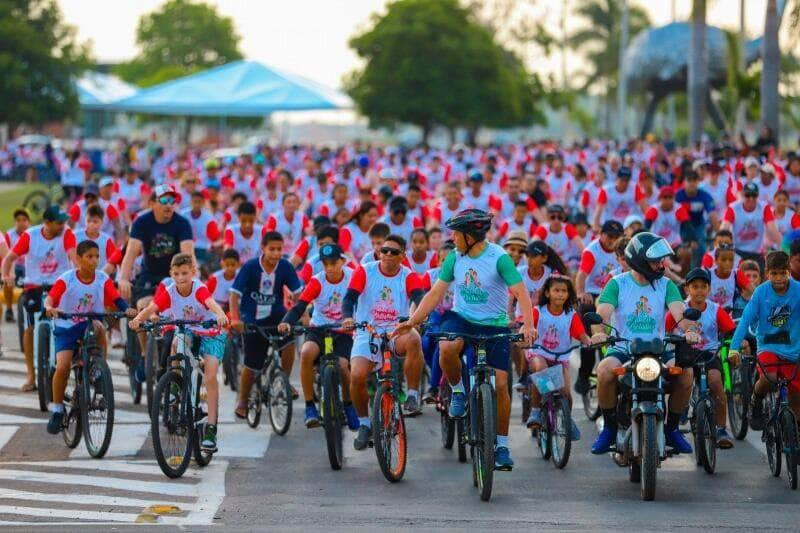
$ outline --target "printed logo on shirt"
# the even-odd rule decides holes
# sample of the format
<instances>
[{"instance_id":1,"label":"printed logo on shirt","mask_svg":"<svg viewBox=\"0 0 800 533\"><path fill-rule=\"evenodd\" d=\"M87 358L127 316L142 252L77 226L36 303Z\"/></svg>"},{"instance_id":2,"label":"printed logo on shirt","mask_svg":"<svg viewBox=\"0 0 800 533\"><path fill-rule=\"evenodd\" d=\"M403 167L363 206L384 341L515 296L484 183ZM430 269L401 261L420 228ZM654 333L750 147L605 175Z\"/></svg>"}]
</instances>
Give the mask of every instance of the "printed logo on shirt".
<instances>
[{"instance_id":1,"label":"printed logo on shirt","mask_svg":"<svg viewBox=\"0 0 800 533\"><path fill-rule=\"evenodd\" d=\"M471 268L466 271L465 276L464 283L459 286L459 291L461 296L465 303L472 304L485 304L488 300L489 296L489 292L482 288L482 286L478 278L478 272Z\"/></svg>"},{"instance_id":2,"label":"printed logo on shirt","mask_svg":"<svg viewBox=\"0 0 800 533\"><path fill-rule=\"evenodd\" d=\"M741 242L742 241L752 241L758 238L759 232L752 221L747 220L741 230L738 232L737 241Z\"/></svg>"},{"instance_id":3,"label":"printed logo on shirt","mask_svg":"<svg viewBox=\"0 0 800 533\"><path fill-rule=\"evenodd\" d=\"M637 302L634 314L627 318L626 325L629 330L634 333L650 333L655 330L656 321L652 314L652 309L648 304L648 300L646 296L640 296L639 301Z\"/></svg>"},{"instance_id":4,"label":"printed logo on shirt","mask_svg":"<svg viewBox=\"0 0 800 533\"><path fill-rule=\"evenodd\" d=\"M328 319L334 321L338 321L343 318L342 311L342 296L340 292L334 290L327 302L321 309L321 313Z\"/></svg>"},{"instance_id":5,"label":"printed logo on shirt","mask_svg":"<svg viewBox=\"0 0 800 533\"><path fill-rule=\"evenodd\" d=\"M171 235L162 233L156 233L152 240L148 255L154 258L166 257L174 254L176 247L175 239Z\"/></svg>"},{"instance_id":6,"label":"printed logo on shirt","mask_svg":"<svg viewBox=\"0 0 800 533\"><path fill-rule=\"evenodd\" d=\"M630 206L626 203L621 203L616 206L617 207L613 210L612 215L614 219L624 220L631 212Z\"/></svg>"},{"instance_id":7,"label":"printed logo on shirt","mask_svg":"<svg viewBox=\"0 0 800 533\"><path fill-rule=\"evenodd\" d=\"M395 307L392 295L392 291L390 287L384 285L379 294L379 299L372 307L371 313L374 320L380 322L389 322L394 321L398 318L398 313Z\"/></svg>"},{"instance_id":8,"label":"printed logo on shirt","mask_svg":"<svg viewBox=\"0 0 800 533\"><path fill-rule=\"evenodd\" d=\"M50 247L46 253L43 259L39 265L39 269L42 274L47 274L47 275L55 273L59 265L58 261L55 256L55 252L54 247Z\"/></svg>"},{"instance_id":9,"label":"printed logo on shirt","mask_svg":"<svg viewBox=\"0 0 800 533\"><path fill-rule=\"evenodd\" d=\"M724 286L720 286L716 288L713 294L711 294L709 299L715 303L719 305L724 306L728 303L729 299L728 293Z\"/></svg>"},{"instance_id":10,"label":"printed logo on shirt","mask_svg":"<svg viewBox=\"0 0 800 533\"><path fill-rule=\"evenodd\" d=\"M773 327L778 328L782 327L786 325L791 315L791 311L788 305L779 305L772 308L768 316L767 320Z\"/></svg>"},{"instance_id":11,"label":"printed logo on shirt","mask_svg":"<svg viewBox=\"0 0 800 533\"><path fill-rule=\"evenodd\" d=\"M194 306L188 305L184 305L182 309L183 318L186 320L198 320L202 318L197 311L198 311Z\"/></svg>"},{"instance_id":12,"label":"printed logo on shirt","mask_svg":"<svg viewBox=\"0 0 800 533\"><path fill-rule=\"evenodd\" d=\"M554 351L558 348L559 344L559 337L557 329L555 324L550 324L544 333L541 338L541 344L545 349Z\"/></svg>"},{"instance_id":13,"label":"printed logo on shirt","mask_svg":"<svg viewBox=\"0 0 800 533\"><path fill-rule=\"evenodd\" d=\"M615 268L615 264L608 262L603 265L603 267L597 275L593 277L593 283L600 288L604 288L607 283L613 276L612 274Z\"/></svg>"}]
</instances>

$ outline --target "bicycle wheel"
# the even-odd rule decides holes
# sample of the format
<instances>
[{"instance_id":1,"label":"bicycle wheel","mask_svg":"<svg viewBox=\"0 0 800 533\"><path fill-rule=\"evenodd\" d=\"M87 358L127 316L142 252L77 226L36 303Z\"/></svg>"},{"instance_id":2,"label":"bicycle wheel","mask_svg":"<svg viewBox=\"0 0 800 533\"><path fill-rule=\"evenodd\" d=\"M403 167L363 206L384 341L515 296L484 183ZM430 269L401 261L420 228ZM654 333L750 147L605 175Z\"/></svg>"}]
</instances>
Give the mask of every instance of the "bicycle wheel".
<instances>
[{"instance_id":1,"label":"bicycle wheel","mask_svg":"<svg viewBox=\"0 0 800 533\"><path fill-rule=\"evenodd\" d=\"M239 383L239 352L236 338L229 336L226 342L226 347L225 354L223 358L223 370L225 381L232 391L237 392Z\"/></svg>"},{"instance_id":2,"label":"bicycle wheel","mask_svg":"<svg viewBox=\"0 0 800 533\"><path fill-rule=\"evenodd\" d=\"M590 421L594 421L598 419L601 413L599 406L597 394L597 379L593 374L590 378L590 388L586 393L581 395L582 399L583 409L586 416Z\"/></svg>"},{"instance_id":3,"label":"bicycle wheel","mask_svg":"<svg viewBox=\"0 0 800 533\"><path fill-rule=\"evenodd\" d=\"M16 307L17 313L17 322L18 336L19 346L20 352L24 352L24 334L26 327L26 321L25 312L23 304L23 299L21 294L17 301Z\"/></svg>"},{"instance_id":4,"label":"bicycle wheel","mask_svg":"<svg viewBox=\"0 0 800 533\"><path fill-rule=\"evenodd\" d=\"M464 464L467 460L467 452L466 448L467 444L466 432L465 423L464 419L456 419L456 437L457 441L458 461Z\"/></svg>"},{"instance_id":5,"label":"bicycle wheel","mask_svg":"<svg viewBox=\"0 0 800 533\"><path fill-rule=\"evenodd\" d=\"M195 434L192 417L188 411L188 400L182 377L178 371L169 371L161 377L155 391L155 403L151 415L151 430L154 452L159 466L167 477L176 478L182 476L188 466L191 456Z\"/></svg>"},{"instance_id":6,"label":"bicycle wheel","mask_svg":"<svg viewBox=\"0 0 800 533\"><path fill-rule=\"evenodd\" d=\"M268 411L271 424L275 433L279 435L285 435L288 431L290 427L292 416L292 393L289 378L283 370L279 369L273 371L269 385L268 392Z\"/></svg>"},{"instance_id":7,"label":"bicycle wheel","mask_svg":"<svg viewBox=\"0 0 800 533\"><path fill-rule=\"evenodd\" d=\"M742 440L746 437L748 429L748 409L750 398L750 394L748 370L743 363L731 370L731 391L726 393L728 417L733 436L738 440Z\"/></svg>"},{"instance_id":8,"label":"bicycle wheel","mask_svg":"<svg viewBox=\"0 0 800 533\"><path fill-rule=\"evenodd\" d=\"M375 394L372 425L374 446L381 471L386 479L391 482L401 481L405 471L407 458L407 440L403 416L401 410L400 404L395 396L385 388L380 385Z\"/></svg>"},{"instance_id":9,"label":"bicycle wheel","mask_svg":"<svg viewBox=\"0 0 800 533\"><path fill-rule=\"evenodd\" d=\"M203 387L202 383L198 382L197 390L195 394L194 423L193 455L197 464L202 467L207 466L211 461L213 457L213 452L205 451L201 449L201 444L204 437L205 429L205 425L201 421L207 417L207 413L201 408L201 398L205 395L201 391Z\"/></svg>"},{"instance_id":10,"label":"bicycle wheel","mask_svg":"<svg viewBox=\"0 0 800 533\"><path fill-rule=\"evenodd\" d=\"M531 401L530 394L528 390L523 390L521 393L521 421L523 425L526 425L531 409Z\"/></svg>"},{"instance_id":11,"label":"bicycle wheel","mask_svg":"<svg viewBox=\"0 0 800 533\"><path fill-rule=\"evenodd\" d=\"M452 449L456 435L456 421L449 417L448 412L450 401L451 393L449 384L445 382L439 393L440 417L440 424L442 443L443 448L448 450Z\"/></svg>"},{"instance_id":12,"label":"bicycle wheel","mask_svg":"<svg viewBox=\"0 0 800 533\"><path fill-rule=\"evenodd\" d=\"M341 421L343 414L343 407L340 392L340 382L338 373L333 366L326 366L323 371L322 382L322 402L321 411L323 426L325 434L327 451L330 464L333 470L340 470L343 465L343 434Z\"/></svg>"},{"instance_id":13,"label":"bicycle wheel","mask_svg":"<svg viewBox=\"0 0 800 533\"><path fill-rule=\"evenodd\" d=\"M146 399L148 407L148 412L151 410L154 403L154 391L157 380L157 370L160 365L160 353L158 339L152 332L148 334L145 357L145 385Z\"/></svg>"},{"instance_id":14,"label":"bicycle wheel","mask_svg":"<svg viewBox=\"0 0 800 533\"><path fill-rule=\"evenodd\" d=\"M105 360L100 356L92 356L88 365L82 368L83 375L82 380L81 415L85 445L91 457L100 458L104 456L111 442L114 420L114 394L111 373Z\"/></svg>"},{"instance_id":15,"label":"bicycle wheel","mask_svg":"<svg viewBox=\"0 0 800 533\"><path fill-rule=\"evenodd\" d=\"M248 424L251 428L257 428L260 423L262 408L264 401L264 391L268 385L266 376L263 372L258 374L251 388L247 401L247 415L246 419Z\"/></svg>"},{"instance_id":16,"label":"bicycle wheel","mask_svg":"<svg viewBox=\"0 0 800 533\"><path fill-rule=\"evenodd\" d=\"M793 490L797 490L798 486L798 448L797 425L796 420L790 409L782 409L780 416L780 423L782 435L783 450L785 457L788 487Z\"/></svg>"},{"instance_id":17,"label":"bicycle wheel","mask_svg":"<svg viewBox=\"0 0 800 533\"><path fill-rule=\"evenodd\" d=\"M781 432L779 427L770 419L767 423L762 434L762 440L765 444L768 461L772 475L779 478L781 472L782 460L781 456L783 447L782 448ZM774 410L773 400L773 395L770 393L766 395L764 402L764 411L765 415L771 418Z\"/></svg>"},{"instance_id":18,"label":"bicycle wheel","mask_svg":"<svg viewBox=\"0 0 800 533\"><path fill-rule=\"evenodd\" d=\"M708 400L701 400L696 406L696 410L694 414L695 445L698 461L708 474L713 474L716 466L716 436L713 407Z\"/></svg>"},{"instance_id":19,"label":"bicycle wheel","mask_svg":"<svg viewBox=\"0 0 800 533\"><path fill-rule=\"evenodd\" d=\"M29 213L31 217L31 221L35 223L39 222L44 212L52 203L52 199L46 191L38 189L29 193L23 200L22 205Z\"/></svg>"},{"instance_id":20,"label":"bicycle wheel","mask_svg":"<svg viewBox=\"0 0 800 533\"><path fill-rule=\"evenodd\" d=\"M70 371L64 399L65 409L65 416L63 424L62 436L67 447L73 449L77 447L80 442L82 435L82 426L80 410L80 395L77 388L74 372Z\"/></svg>"},{"instance_id":21,"label":"bicycle wheel","mask_svg":"<svg viewBox=\"0 0 800 533\"><path fill-rule=\"evenodd\" d=\"M562 469L567 465L570 456L572 437L571 430L572 426L571 411L568 400L562 397L557 404L553 412L553 432L551 440L552 446L552 459L556 468Z\"/></svg>"},{"instance_id":22,"label":"bicycle wheel","mask_svg":"<svg viewBox=\"0 0 800 533\"><path fill-rule=\"evenodd\" d=\"M496 437L495 410L493 391L489 383L481 383L476 392L476 397L478 409L474 417L476 421L475 470L481 500L488 501L491 497L493 482L493 474L495 462L494 449Z\"/></svg>"},{"instance_id":23,"label":"bicycle wheel","mask_svg":"<svg viewBox=\"0 0 800 533\"><path fill-rule=\"evenodd\" d=\"M125 347L124 360L126 364L128 373L129 383L133 403L137 405L141 404L142 390L142 383L137 380L135 375L136 369L140 363L141 355L141 347L139 343L138 334L128 328L126 334L126 343Z\"/></svg>"},{"instance_id":24,"label":"bicycle wheel","mask_svg":"<svg viewBox=\"0 0 800 533\"><path fill-rule=\"evenodd\" d=\"M48 411L49 404L52 400L52 375L53 371L50 360L50 339L51 331L50 324L46 322L42 322L37 325L38 331L38 342L36 348L37 365L36 374L37 388L40 410L44 412Z\"/></svg>"},{"instance_id":25,"label":"bicycle wheel","mask_svg":"<svg viewBox=\"0 0 800 533\"><path fill-rule=\"evenodd\" d=\"M551 408L549 399L547 399L541 403L542 423L538 429L532 430L536 432L535 437L542 459L546 461L550 459L552 454L552 441L551 428L549 427L550 419L549 413Z\"/></svg>"}]
</instances>

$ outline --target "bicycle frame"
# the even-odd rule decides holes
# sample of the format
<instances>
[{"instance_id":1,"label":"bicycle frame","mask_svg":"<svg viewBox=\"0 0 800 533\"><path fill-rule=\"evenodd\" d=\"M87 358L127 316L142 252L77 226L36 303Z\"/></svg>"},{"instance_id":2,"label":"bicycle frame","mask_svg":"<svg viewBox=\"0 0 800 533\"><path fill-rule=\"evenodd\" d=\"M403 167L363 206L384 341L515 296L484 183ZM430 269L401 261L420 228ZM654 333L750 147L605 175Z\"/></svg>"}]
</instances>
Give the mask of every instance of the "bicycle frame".
<instances>
[{"instance_id":1,"label":"bicycle frame","mask_svg":"<svg viewBox=\"0 0 800 533\"><path fill-rule=\"evenodd\" d=\"M768 424L776 423L780 414L783 410L787 409L794 414L789 403L789 385L797 376L800 369L800 359L796 362L788 361L770 364L762 364L756 356L757 366L762 370L762 374L773 387L777 385L777 394L778 402L776 402L774 410L769 416ZM778 375L774 381L769 376L767 370L770 368L776 368L793 365L793 371L791 377L787 378L783 376Z\"/></svg>"}]
</instances>

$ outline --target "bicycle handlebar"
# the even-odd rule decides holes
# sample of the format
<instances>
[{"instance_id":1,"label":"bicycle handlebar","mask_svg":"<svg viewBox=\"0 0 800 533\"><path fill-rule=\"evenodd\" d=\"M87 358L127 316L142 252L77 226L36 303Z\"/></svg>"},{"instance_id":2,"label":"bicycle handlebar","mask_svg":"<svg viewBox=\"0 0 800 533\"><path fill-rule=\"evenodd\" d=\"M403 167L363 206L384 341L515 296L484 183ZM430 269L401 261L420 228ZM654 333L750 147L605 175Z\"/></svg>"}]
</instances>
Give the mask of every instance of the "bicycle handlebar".
<instances>
[{"instance_id":1,"label":"bicycle handlebar","mask_svg":"<svg viewBox=\"0 0 800 533\"><path fill-rule=\"evenodd\" d=\"M95 312L73 313L67 313L59 311L57 317L65 319L82 318L93 320L114 319L125 318L127 315L123 312L115 312L107 313L103 312L99 313Z\"/></svg>"},{"instance_id":2,"label":"bicycle handlebar","mask_svg":"<svg viewBox=\"0 0 800 533\"><path fill-rule=\"evenodd\" d=\"M311 332L315 332L326 333L331 331L342 330L342 326L339 322L335 324L330 324L315 326L292 326L291 333L296 334L301 334Z\"/></svg>"},{"instance_id":3,"label":"bicycle handlebar","mask_svg":"<svg viewBox=\"0 0 800 533\"><path fill-rule=\"evenodd\" d=\"M164 319L166 320L151 321L145 322L141 324L141 328L146 331L150 331L158 327L171 326L181 327L197 325L206 328L211 328L217 326L216 320L208 320L200 321L196 320L174 319Z\"/></svg>"},{"instance_id":4,"label":"bicycle handlebar","mask_svg":"<svg viewBox=\"0 0 800 533\"><path fill-rule=\"evenodd\" d=\"M442 340L452 341L460 339L465 339L479 342L503 339L507 338L512 342L517 342L524 339L524 335L519 333L501 333L489 335L473 334L450 332L430 332L425 335Z\"/></svg>"},{"instance_id":5,"label":"bicycle handlebar","mask_svg":"<svg viewBox=\"0 0 800 533\"><path fill-rule=\"evenodd\" d=\"M537 344L533 344L529 346L524 346L521 348L532 349L540 349L545 352L549 354L557 357L571 353L575 349L584 347L580 344L572 346L566 350L562 351L553 351L548 349L541 345Z\"/></svg>"}]
</instances>

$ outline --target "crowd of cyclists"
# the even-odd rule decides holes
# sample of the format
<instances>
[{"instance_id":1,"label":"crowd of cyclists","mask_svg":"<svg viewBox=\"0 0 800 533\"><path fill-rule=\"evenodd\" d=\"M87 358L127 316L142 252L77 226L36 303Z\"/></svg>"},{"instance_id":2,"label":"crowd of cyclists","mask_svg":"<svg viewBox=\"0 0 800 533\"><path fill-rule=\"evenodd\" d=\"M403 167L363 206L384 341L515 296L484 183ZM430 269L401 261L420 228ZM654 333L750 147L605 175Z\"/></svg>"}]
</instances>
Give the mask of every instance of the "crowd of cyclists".
<instances>
[{"instance_id":1,"label":"crowd of cyclists","mask_svg":"<svg viewBox=\"0 0 800 533\"><path fill-rule=\"evenodd\" d=\"M390 332L396 356L402 357L406 391L403 410L406 417L421 415L424 403L435 402L441 386L450 386L449 416L464 417L468 385L462 378L463 339L431 341L423 332L475 333L521 332L521 343L499 337L487 346L487 363L494 369L497 410L495 469L513 468L508 435L513 391L530 387L533 403L526 425L535 429L542 424L540 397L526 376L558 364L563 367L566 398L570 398L569 355L553 357L576 342L583 345L574 391L585 394L595 373L603 427L590 449L597 455L611 450L617 436L616 371L630 358L619 344L610 346L599 365L595 365L596 346L607 341L607 328L584 322L584 313L595 311L625 338L655 339L679 330L694 348L710 349L732 334L730 361L752 350L765 362L798 361L800 335L800 154L772 147L703 143L684 148L649 137L618 145L602 141L568 144L546 141L503 145L401 148L351 144L335 148L306 146L261 147L253 153L218 159L190 149L179 151L141 144L102 158L106 167L98 171L78 153L69 169L67 204L48 207L39 223L19 208L0 245L7 322L16 321L11 303L14 284L21 281L27 318L23 342L28 374L23 391L36 390L32 317L42 310L55 319L56 373L48 432L62 429L64 387L76 344L91 321L58 318L59 313L102 312L109 307L127 312L144 352L146 336L140 325L155 316L216 322L215 327L192 327L204 364L209 409L201 448L216 452L219 387L216 375L229 336L242 335L243 356L235 415L244 419L255 374L263 367L269 340L246 326L255 325L289 336L295 324L334 325L333 350L340 359L346 424L355 433L354 448L363 451L372 439L367 380L381 362L370 331L355 326L368 322L374 331ZM308 333L301 345L283 345L280 365L289 376L298 353L306 428L320 426L313 382L313 366L325 348L323 337ZM693 449L678 427L693 390L691 371L674 376L664 430L667 445L684 454ZM717 446L730 449L719 364L708 375L716 405ZM771 385L763 378L757 382L751 402L753 430L764 429L762 402ZM800 417L800 377L789 386L794 414ZM702 312L697 322L682 318L687 305ZM109 331L110 344L120 344L119 332ZM582 437L573 421L571 439ZM430 386L421 391L424 374Z\"/></svg>"}]
</instances>

